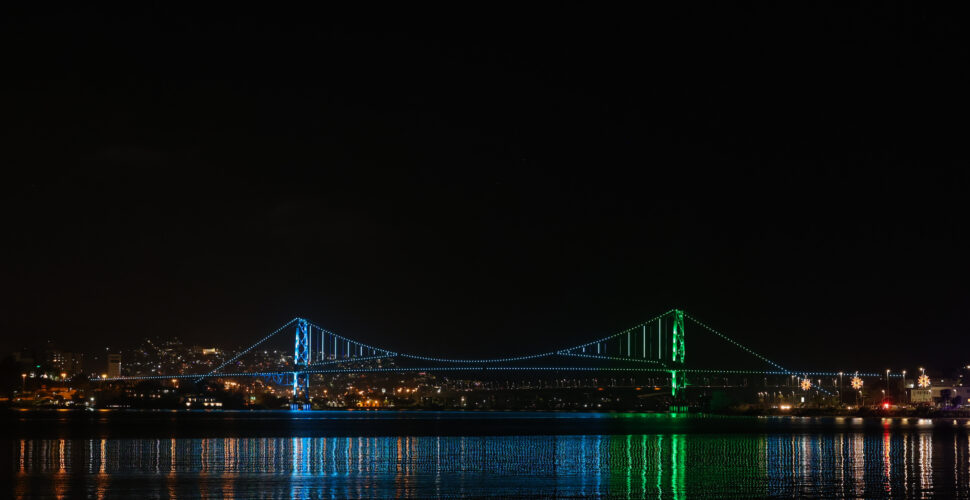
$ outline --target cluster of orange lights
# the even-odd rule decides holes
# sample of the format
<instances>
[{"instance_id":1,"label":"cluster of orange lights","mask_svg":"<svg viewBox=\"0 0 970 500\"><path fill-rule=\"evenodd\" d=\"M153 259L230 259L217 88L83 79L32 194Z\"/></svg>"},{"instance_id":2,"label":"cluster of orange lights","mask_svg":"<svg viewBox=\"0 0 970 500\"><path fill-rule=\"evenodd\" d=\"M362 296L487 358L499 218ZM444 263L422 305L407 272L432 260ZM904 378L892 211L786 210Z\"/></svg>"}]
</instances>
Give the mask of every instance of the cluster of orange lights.
<instances>
[{"instance_id":1,"label":"cluster of orange lights","mask_svg":"<svg viewBox=\"0 0 970 500\"><path fill-rule=\"evenodd\" d=\"M856 390L860 390L861 389L863 385L863 381L860 377L856 376L852 378L851 383L851 387Z\"/></svg>"}]
</instances>

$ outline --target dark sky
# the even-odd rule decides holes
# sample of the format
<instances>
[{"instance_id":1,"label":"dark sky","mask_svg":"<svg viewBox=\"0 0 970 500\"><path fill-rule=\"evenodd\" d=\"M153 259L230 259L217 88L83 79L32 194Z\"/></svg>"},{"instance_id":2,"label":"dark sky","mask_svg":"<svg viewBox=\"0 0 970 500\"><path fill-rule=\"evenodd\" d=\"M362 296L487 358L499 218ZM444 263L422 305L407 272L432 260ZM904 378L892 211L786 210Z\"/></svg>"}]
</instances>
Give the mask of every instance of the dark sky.
<instances>
[{"instance_id":1,"label":"dark sky","mask_svg":"<svg viewBox=\"0 0 970 500\"><path fill-rule=\"evenodd\" d=\"M7 10L0 18L0 148L3 237L0 283L0 347L6 352L50 338L66 348L93 350L133 344L146 335L177 335L199 344L246 345L298 314L359 340L401 351L471 357L544 351L592 339L679 306L790 368L876 369L970 363L967 212L967 57L959 39L962 17L917 6L801 4L784 8L718 3L638 10L480 5L477 10L287 10L263 3L258 10L179 11L163 7L128 12L78 7L60 11Z\"/></svg>"}]
</instances>

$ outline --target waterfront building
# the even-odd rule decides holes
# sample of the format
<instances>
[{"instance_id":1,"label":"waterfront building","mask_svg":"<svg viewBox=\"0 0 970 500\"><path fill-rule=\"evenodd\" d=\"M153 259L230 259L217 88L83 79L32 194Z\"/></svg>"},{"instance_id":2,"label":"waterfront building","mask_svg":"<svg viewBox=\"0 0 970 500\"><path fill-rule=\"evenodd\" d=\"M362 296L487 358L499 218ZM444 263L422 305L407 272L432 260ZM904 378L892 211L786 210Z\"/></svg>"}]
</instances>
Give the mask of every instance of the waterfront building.
<instances>
[{"instance_id":1,"label":"waterfront building","mask_svg":"<svg viewBox=\"0 0 970 500\"><path fill-rule=\"evenodd\" d=\"M931 404L933 401L932 389L928 388L913 388L909 390L910 403L915 404Z\"/></svg>"},{"instance_id":2,"label":"waterfront building","mask_svg":"<svg viewBox=\"0 0 970 500\"><path fill-rule=\"evenodd\" d=\"M929 389L932 393L931 398L934 403L941 407L970 407L970 387L954 385L948 386L934 386Z\"/></svg>"}]
</instances>

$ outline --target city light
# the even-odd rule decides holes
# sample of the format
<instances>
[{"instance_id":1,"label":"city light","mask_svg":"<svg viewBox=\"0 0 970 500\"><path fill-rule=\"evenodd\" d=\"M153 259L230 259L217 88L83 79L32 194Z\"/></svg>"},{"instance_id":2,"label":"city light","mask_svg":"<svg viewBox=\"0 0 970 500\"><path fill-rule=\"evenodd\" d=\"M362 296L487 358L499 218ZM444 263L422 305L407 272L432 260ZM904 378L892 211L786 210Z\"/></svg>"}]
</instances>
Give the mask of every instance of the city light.
<instances>
[{"instance_id":1,"label":"city light","mask_svg":"<svg viewBox=\"0 0 970 500\"><path fill-rule=\"evenodd\" d=\"M368 380L365 374L410 374L425 377L431 373L470 372L588 372L630 373L629 390L642 391L643 381L633 381L634 374L670 373L670 385L652 380L648 383L656 392L668 388L674 399L682 376L699 385L711 384L702 377L755 374L764 375L766 385L770 376L785 377L787 387L794 386L818 396L818 404L831 404L826 396L835 398L842 404L843 376L850 375L850 386L862 395L863 377L886 378L884 394L889 395L891 371L870 373L864 372L801 372L800 376L772 362L767 369L709 369L696 365L668 367L669 357L645 359L636 337L642 337L642 330L635 337L627 330L584 345L531 355L476 359L452 359L401 354L363 344L325 330L301 318L296 318L298 334L308 337L300 355L269 349L256 350L254 345L238 350L186 346L177 339L139 350L121 376L105 373L93 376L93 380L120 382L111 389L138 398L169 398L160 394L126 392L125 382L148 381L171 381L163 393L180 394L180 405L190 401L193 408L215 407L216 400L187 400L185 395L196 388L191 384L179 390L180 379L210 380L198 390L211 393L220 391L253 394L284 395L288 398L298 376L300 392L293 394L318 407L375 407L434 404L441 405L442 401L429 401L443 391L432 382L413 386L403 378L386 387ZM318 381L344 375L356 380L344 389L331 385L331 393L322 387L310 389L311 378ZM557 356L559 362L543 366L495 363ZM454 366L396 366L400 358L433 360ZM474 390L484 382L465 380L449 390ZM705 330L751 353L748 349L700 323ZM602 381L594 381L590 388L610 398ZM602 346L602 355L584 354L585 348L594 344ZM232 372L220 372L224 360L235 360ZM646 323L661 325L659 320L678 311L674 310ZM285 329L285 325L260 340L259 344ZM461 406L481 405L473 398L468 398ZM831 393L823 387L827 376L834 389ZM582 407L601 407L602 403L593 400ZM378 401L373 396L378 392L387 396ZM226 380L245 376L252 381ZM53 374L41 373L40 377L57 378ZM605 363L601 361L623 361L627 364ZM693 317L684 316L690 323L698 323ZM587 365L572 365L577 358ZM306 360L294 365L301 354ZM925 388L930 380L924 373ZM900 370L904 383L906 371ZM271 397L268 404L276 404Z\"/></svg>"}]
</instances>

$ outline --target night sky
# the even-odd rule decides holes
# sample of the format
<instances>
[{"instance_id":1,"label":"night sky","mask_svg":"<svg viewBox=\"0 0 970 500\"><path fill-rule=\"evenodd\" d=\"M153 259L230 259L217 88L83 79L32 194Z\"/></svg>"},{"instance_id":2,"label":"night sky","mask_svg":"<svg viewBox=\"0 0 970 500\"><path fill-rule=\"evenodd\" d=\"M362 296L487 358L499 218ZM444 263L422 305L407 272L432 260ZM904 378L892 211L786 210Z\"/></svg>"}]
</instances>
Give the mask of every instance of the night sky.
<instances>
[{"instance_id":1,"label":"night sky","mask_svg":"<svg viewBox=\"0 0 970 500\"><path fill-rule=\"evenodd\" d=\"M405 352L468 357L543 352L614 332L677 306L790 368L849 369L949 368L970 363L970 292L968 288L967 55L958 38L962 17L913 7L834 3L755 7L718 3L637 10L479 5L478 10L428 8L296 11L265 3L255 10L95 10L86 6L57 11L6 10L0 17L0 200L3 224L0 275L0 348L3 354L50 339L64 348L94 351L137 344L143 336L180 336L189 343L246 346L298 314L365 343ZM702 349L704 334L688 332L692 348Z\"/></svg>"}]
</instances>

